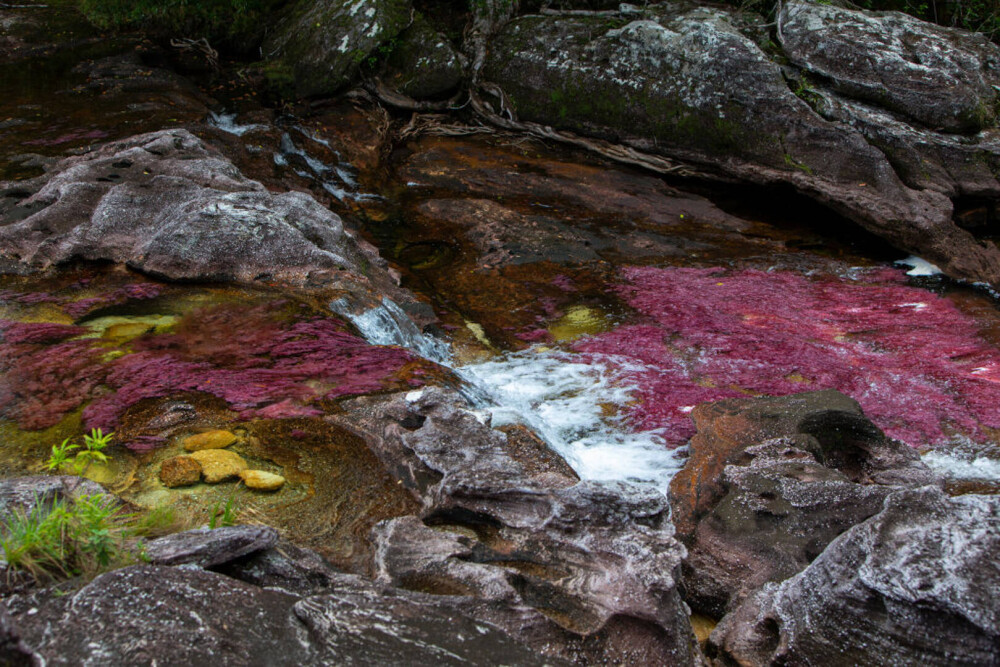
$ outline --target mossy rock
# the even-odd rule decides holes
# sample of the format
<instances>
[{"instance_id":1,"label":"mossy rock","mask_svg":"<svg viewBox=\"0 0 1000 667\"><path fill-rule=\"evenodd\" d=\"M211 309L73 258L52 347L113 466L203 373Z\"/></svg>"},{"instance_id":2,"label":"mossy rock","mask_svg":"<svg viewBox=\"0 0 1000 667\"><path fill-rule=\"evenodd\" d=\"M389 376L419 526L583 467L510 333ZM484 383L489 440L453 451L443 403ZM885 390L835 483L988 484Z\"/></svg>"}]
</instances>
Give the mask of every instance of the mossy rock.
<instances>
[{"instance_id":1,"label":"mossy rock","mask_svg":"<svg viewBox=\"0 0 1000 667\"><path fill-rule=\"evenodd\" d=\"M463 69L460 58L448 39L432 28L422 16L417 15L412 25L400 34L397 40L381 48L388 51L383 77L386 84L397 91L414 99L429 99L445 95L457 88L463 78Z\"/></svg>"},{"instance_id":2,"label":"mossy rock","mask_svg":"<svg viewBox=\"0 0 1000 667\"><path fill-rule=\"evenodd\" d=\"M376 50L393 40L410 22L411 7L408 0L316 0L295 5L290 14L281 21L273 34L265 43L264 52L272 62L279 62L278 69L289 68L294 74L295 93L304 97L330 95L350 84L362 66L373 56L377 59Z\"/></svg>"}]
</instances>

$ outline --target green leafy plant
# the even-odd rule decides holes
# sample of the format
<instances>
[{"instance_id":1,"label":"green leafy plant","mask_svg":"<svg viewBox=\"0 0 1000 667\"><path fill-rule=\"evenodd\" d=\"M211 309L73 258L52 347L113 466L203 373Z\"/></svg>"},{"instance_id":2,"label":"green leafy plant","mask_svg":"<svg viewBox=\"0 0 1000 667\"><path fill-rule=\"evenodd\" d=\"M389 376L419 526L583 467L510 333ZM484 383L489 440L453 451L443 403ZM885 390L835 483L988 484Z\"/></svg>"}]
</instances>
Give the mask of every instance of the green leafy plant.
<instances>
[{"instance_id":1,"label":"green leafy plant","mask_svg":"<svg viewBox=\"0 0 1000 667\"><path fill-rule=\"evenodd\" d=\"M236 515L237 511L234 505L234 499L231 493L224 506L220 509L221 503L216 503L211 510L208 527L213 530L220 527L228 526L232 526L236 524Z\"/></svg>"},{"instance_id":2,"label":"green leafy plant","mask_svg":"<svg viewBox=\"0 0 1000 667\"><path fill-rule=\"evenodd\" d=\"M113 431L106 434L100 429L92 429L91 433L83 436L84 445L70 444L70 438L65 439L61 444L52 446L52 454L46 462L46 469L52 471L67 471L79 476L83 476L93 462L105 463L109 460L108 456L104 451L114 435ZM72 458L71 453L80 449Z\"/></svg>"}]
</instances>

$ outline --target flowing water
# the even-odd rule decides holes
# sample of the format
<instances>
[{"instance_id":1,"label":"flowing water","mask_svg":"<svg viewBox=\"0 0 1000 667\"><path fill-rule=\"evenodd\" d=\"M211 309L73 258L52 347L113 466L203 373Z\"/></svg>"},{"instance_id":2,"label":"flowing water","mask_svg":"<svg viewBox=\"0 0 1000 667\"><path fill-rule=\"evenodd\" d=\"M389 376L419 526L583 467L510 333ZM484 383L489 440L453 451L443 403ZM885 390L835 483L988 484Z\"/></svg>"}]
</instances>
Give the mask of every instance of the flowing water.
<instances>
[{"instance_id":1,"label":"flowing water","mask_svg":"<svg viewBox=\"0 0 1000 667\"><path fill-rule=\"evenodd\" d=\"M531 427L585 479L640 481L663 489L683 462L692 406L704 400L835 387L855 397L882 428L923 451L927 464L974 489L1000 489L1000 310L989 291L951 283L920 258L906 258L832 214L787 193L689 183L676 184L542 144L475 138L423 137L385 147L377 120L345 104L298 119L279 117L241 93L227 112L215 99L151 64L134 42L108 44L78 26L80 45L51 56L5 66L0 97L2 177L18 179L38 175L48 160L111 138L175 126L190 126L226 152L245 172L274 188L306 188L363 232L402 274L403 284L432 305L440 324L424 332L389 298L374 308L336 298L327 309L351 321L358 332L374 345L404 347L461 377L466 397L497 426L516 423ZM38 299L36 316L71 325L74 320L46 305L40 287L15 298ZM148 332L153 320L89 324ZM121 87L117 81L143 75L149 89ZM7 315L21 312L6 284ZM268 416L296 419L281 402ZM78 415L61 425L65 432L80 427ZM11 437L31 438L3 422ZM165 313L127 313L132 319Z\"/></svg>"}]
</instances>

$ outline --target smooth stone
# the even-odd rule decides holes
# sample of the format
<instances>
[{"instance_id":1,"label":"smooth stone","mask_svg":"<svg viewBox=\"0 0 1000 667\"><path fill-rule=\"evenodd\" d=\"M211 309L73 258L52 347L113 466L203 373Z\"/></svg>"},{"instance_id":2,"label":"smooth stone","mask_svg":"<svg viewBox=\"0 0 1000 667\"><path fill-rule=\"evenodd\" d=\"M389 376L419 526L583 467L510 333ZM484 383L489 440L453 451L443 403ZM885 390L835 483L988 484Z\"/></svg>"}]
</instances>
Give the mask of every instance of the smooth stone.
<instances>
[{"instance_id":1,"label":"smooth stone","mask_svg":"<svg viewBox=\"0 0 1000 667\"><path fill-rule=\"evenodd\" d=\"M188 437L183 441L184 449L190 452L211 449L223 449L231 445L237 441L237 436L231 432L226 430L213 430L207 432L196 434Z\"/></svg>"},{"instance_id":2,"label":"smooth stone","mask_svg":"<svg viewBox=\"0 0 1000 667\"><path fill-rule=\"evenodd\" d=\"M176 456L162 461L159 478L165 486L172 488L194 484L200 480L202 472L202 466L200 462L191 456Z\"/></svg>"},{"instance_id":3,"label":"smooth stone","mask_svg":"<svg viewBox=\"0 0 1000 667\"><path fill-rule=\"evenodd\" d=\"M218 483L235 477L242 471L247 469L247 465L244 459L237 454L228 450L212 449L193 452L190 456L201 464L204 481L208 483Z\"/></svg>"},{"instance_id":4,"label":"smooth stone","mask_svg":"<svg viewBox=\"0 0 1000 667\"><path fill-rule=\"evenodd\" d=\"M265 491L275 491L279 489L284 485L286 480L283 476L259 470L244 470L238 474L247 487L251 489Z\"/></svg>"}]
</instances>

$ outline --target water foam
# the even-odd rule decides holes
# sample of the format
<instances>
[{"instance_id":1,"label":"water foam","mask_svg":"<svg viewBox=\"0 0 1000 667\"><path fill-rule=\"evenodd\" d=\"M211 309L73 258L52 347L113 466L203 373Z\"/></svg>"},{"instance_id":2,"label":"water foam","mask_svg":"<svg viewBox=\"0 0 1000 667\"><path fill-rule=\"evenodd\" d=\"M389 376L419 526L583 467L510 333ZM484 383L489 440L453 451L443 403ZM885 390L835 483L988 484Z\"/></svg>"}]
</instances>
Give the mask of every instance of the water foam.
<instances>
[{"instance_id":1,"label":"water foam","mask_svg":"<svg viewBox=\"0 0 1000 667\"><path fill-rule=\"evenodd\" d=\"M397 304L386 298L376 308L358 309L343 298L330 304L331 309L350 320L366 340L376 345L401 345L452 369L464 380L463 394L476 411L488 415L494 428L517 423L530 427L572 466L581 479L599 481L630 481L651 484L664 493L671 478L683 464L684 449L669 449L658 431L632 432L621 413L636 389L626 378L637 370L634 363L611 355L580 355L553 349L537 347L520 352L507 354L490 361L453 367L449 345L421 332Z\"/></svg>"},{"instance_id":2,"label":"water foam","mask_svg":"<svg viewBox=\"0 0 1000 667\"><path fill-rule=\"evenodd\" d=\"M923 454L922 459L926 465L936 472L946 478L955 480L984 481L1000 481L1000 460L982 456L970 455L963 452L936 449Z\"/></svg>"}]
</instances>

